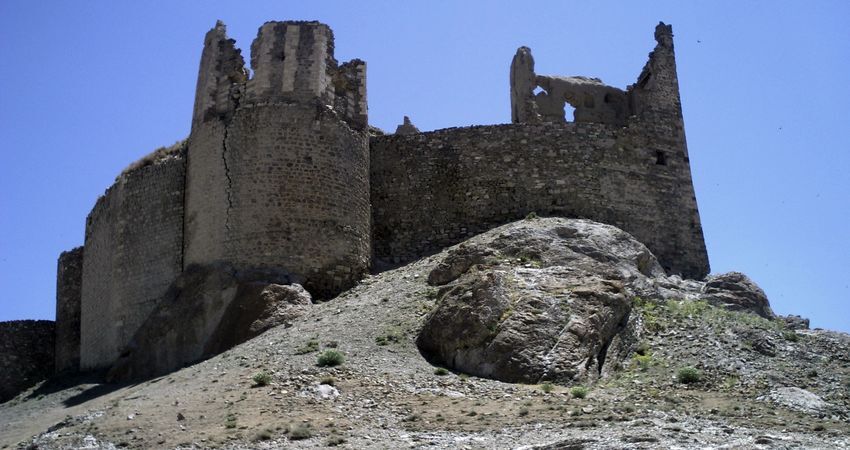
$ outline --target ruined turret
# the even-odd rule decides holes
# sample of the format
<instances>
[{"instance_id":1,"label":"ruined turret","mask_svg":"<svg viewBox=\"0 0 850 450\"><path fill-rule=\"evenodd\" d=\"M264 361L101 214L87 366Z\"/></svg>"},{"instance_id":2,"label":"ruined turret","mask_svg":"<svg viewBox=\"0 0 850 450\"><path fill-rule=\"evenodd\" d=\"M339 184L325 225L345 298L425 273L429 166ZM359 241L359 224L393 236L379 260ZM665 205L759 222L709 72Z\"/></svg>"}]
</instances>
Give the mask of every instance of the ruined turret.
<instances>
[{"instance_id":1,"label":"ruined turret","mask_svg":"<svg viewBox=\"0 0 850 450\"><path fill-rule=\"evenodd\" d=\"M246 78L241 56L219 22L207 35L199 72L196 103L187 166L184 266L225 261L242 270L259 270L302 283L317 297L331 296L352 285L368 268L370 255L368 153L365 63L357 59L339 66L334 58L333 31L322 22L265 22L251 46L252 78Z\"/></svg>"}]
</instances>

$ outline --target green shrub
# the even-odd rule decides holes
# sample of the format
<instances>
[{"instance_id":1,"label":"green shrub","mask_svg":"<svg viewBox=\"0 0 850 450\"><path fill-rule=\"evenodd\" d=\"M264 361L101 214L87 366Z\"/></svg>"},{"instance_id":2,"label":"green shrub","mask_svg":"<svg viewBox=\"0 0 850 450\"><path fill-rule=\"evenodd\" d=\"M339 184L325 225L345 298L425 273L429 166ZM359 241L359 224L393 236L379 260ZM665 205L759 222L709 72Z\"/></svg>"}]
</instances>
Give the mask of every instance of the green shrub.
<instances>
[{"instance_id":1,"label":"green shrub","mask_svg":"<svg viewBox=\"0 0 850 450\"><path fill-rule=\"evenodd\" d=\"M690 366L682 367L677 371L676 377L679 382L685 384L689 384L698 382L701 380L702 376L701 372L697 369Z\"/></svg>"},{"instance_id":2,"label":"green shrub","mask_svg":"<svg viewBox=\"0 0 850 450\"><path fill-rule=\"evenodd\" d=\"M308 439L312 437L312 431L308 425L298 424L290 427L289 434L289 438L292 440L301 440Z\"/></svg>"},{"instance_id":3,"label":"green shrub","mask_svg":"<svg viewBox=\"0 0 850 450\"><path fill-rule=\"evenodd\" d=\"M637 354L633 358L637 365L641 370L646 371L652 365L653 361L651 354Z\"/></svg>"},{"instance_id":4,"label":"green shrub","mask_svg":"<svg viewBox=\"0 0 850 450\"><path fill-rule=\"evenodd\" d=\"M553 384L549 382L544 382L540 387L543 392L548 393L553 392L554 388Z\"/></svg>"},{"instance_id":5,"label":"green shrub","mask_svg":"<svg viewBox=\"0 0 850 450\"><path fill-rule=\"evenodd\" d=\"M225 423L225 427L228 429L232 429L237 427L237 418L235 414L231 413L230 413L226 416Z\"/></svg>"},{"instance_id":6,"label":"green shrub","mask_svg":"<svg viewBox=\"0 0 850 450\"><path fill-rule=\"evenodd\" d=\"M532 211L533 212L528 213L526 217L525 216L525 220L534 220L539 218L539 217L536 212Z\"/></svg>"},{"instance_id":7,"label":"green shrub","mask_svg":"<svg viewBox=\"0 0 850 450\"><path fill-rule=\"evenodd\" d=\"M587 388L583 386L576 386L572 388L571 387L570 392L571 396L577 398L582 399L586 397L588 393L589 392Z\"/></svg>"},{"instance_id":8,"label":"green shrub","mask_svg":"<svg viewBox=\"0 0 850 450\"><path fill-rule=\"evenodd\" d=\"M256 434L254 440L257 441L264 441L271 440L273 436L273 431L267 428L261 431Z\"/></svg>"},{"instance_id":9,"label":"green shrub","mask_svg":"<svg viewBox=\"0 0 850 450\"><path fill-rule=\"evenodd\" d=\"M265 371L262 371L255 374L252 378L256 386L265 386L269 384L272 380L271 374Z\"/></svg>"},{"instance_id":10,"label":"green shrub","mask_svg":"<svg viewBox=\"0 0 850 450\"><path fill-rule=\"evenodd\" d=\"M439 367L434 370L434 375L440 376L444 376L449 374L449 372L447 369L440 367Z\"/></svg>"},{"instance_id":11,"label":"green shrub","mask_svg":"<svg viewBox=\"0 0 850 450\"><path fill-rule=\"evenodd\" d=\"M321 367L329 367L336 366L340 365L344 363L344 356L342 352L335 350L326 350L320 354L317 359L317 365Z\"/></svg>"},{"instance_id":12,"label":"green shrub","mask_svg":"<svg viewBox=\"0 0 850 450\"><path fill-rule=\"evenodd\" d=\"M296 349L295 354L299 355L304 354L312 353L318 351L319 347L319 340L312 339L307 342L300 348Z\"/></svg>"},{"instance_id":13,"label":"green shrub","mask_svg":"<svg viewBox=\"0 0 850 450\"><path fill-rule=\"evenodd\" d=\"M329 447L334 447L345 443L346 441L347 440L343 437L338 435L332 435L326 439L325 445Z\"/></svg>"},{"instance_id":14,"label":"green shrub","mask_svg":"<svg viewBox=\"0 0 850 450\"><path fill-rule=\"evenodd\" d=\"M796 332L792 331L787 331L783 332L783 338L788 341L792 342L796 342L799 341L799 336Z\"/></svg>"}]
</instances>

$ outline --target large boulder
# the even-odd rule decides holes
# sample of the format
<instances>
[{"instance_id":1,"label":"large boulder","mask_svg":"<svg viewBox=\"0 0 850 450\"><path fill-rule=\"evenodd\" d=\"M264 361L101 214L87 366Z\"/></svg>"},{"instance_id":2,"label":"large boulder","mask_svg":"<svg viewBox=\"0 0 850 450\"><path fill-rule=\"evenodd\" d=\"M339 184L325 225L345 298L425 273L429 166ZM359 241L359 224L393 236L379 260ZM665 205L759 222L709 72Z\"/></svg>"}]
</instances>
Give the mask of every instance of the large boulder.
<instances>
[{"instance_id":1,"label":"large boulder","mask_svg":"<svg viewBox=\"0 0 850 450\"><path fill-rule=\"evenodd\" d=\"M702 298L712 304L736 311L751 312L768 319L775 317L764 291L747 276L738 272L730 272L709 277L703 288Z\"/></svg>"},{"instance_id":2,"label":"large boulder","mask_svg":"<svg viewBox=\"0 0 850 450\"><path fill-rule=\"evenodd\" d=\"M466 373L505 381L535 383L544 380L563 382L594 379L627 356L634 340L629 323L632 293L627 287L638 280L665 275L658 262L645 246L618 228L586 220L549 218L527 220L503 226L450 249L428 277L432 285L440 286L437 305L427 317L416 342L420 350L431 362Z\"/></svg>"},{"instance_id":3,"label":"large boulder","mask_svg":"<svg viewBox=\"0 0 850 450\"><path fill-rule=\"evenodd\" d=\"M208 358L259 335L266 330L278 325L291 326L291 321L303 314L312 303L310 294L298 284L281 285L262 280L267 277L237 272L227 265L191 266L176 280L133 338L119 359L110 370L107 378L112 381L148 378L175 370L187 364Z\"/></svg>"}]
</instances>

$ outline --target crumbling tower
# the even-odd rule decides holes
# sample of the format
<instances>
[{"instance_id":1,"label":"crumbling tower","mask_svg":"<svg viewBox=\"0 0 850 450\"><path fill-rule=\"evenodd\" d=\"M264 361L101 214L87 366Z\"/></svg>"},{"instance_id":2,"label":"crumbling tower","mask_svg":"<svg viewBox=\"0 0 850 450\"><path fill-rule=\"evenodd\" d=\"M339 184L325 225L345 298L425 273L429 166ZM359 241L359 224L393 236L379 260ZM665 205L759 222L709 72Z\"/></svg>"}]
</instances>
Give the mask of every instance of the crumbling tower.
<instances>
[{"instance_id":1,"label":"crumbling tower","mask_svg":"<svg viewBox=\"0 0 850 450\"><path fill-rule=\"evenodd\" d=\"M365 63L357 59L339 66L334 58L334 40L331 28L319 22L265 22L250 49L253 76L249 79L240 53L220 22L207 34L200 66L188 155L184 228L184 265L227 262L244 271L258 270L303 283L316 296L331 296L351 286L368 268L370 257L369 160L365 79Z\"/></svg>"}]
</instances>

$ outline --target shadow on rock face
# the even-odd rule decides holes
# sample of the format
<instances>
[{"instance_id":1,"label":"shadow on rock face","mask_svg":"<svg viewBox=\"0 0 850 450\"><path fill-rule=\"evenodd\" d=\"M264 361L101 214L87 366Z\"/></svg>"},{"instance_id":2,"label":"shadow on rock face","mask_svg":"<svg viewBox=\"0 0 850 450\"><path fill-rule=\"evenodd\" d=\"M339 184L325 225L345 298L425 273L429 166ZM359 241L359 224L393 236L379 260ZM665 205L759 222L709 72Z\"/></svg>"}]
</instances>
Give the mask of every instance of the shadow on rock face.
<instances>
[{"instance_id":1,"label":"shadow on rock face","mask_svg":"<svg viewBox=\"0 0 850 450\"><path fill-rule=\"evenodd\" d=\"M312 303L310 294L298 284L282 285L259 280L270 277L258 272L239 274L227 265L191 266L175 281L133 338L125 351L108 372L107 381L120 381L149 378L213 356L250 339L275 326L291 324L292 320L303 314Z\"/></svg>"}]
</instances>

